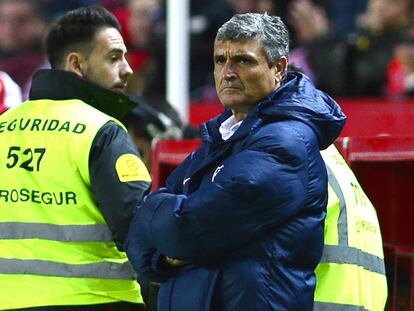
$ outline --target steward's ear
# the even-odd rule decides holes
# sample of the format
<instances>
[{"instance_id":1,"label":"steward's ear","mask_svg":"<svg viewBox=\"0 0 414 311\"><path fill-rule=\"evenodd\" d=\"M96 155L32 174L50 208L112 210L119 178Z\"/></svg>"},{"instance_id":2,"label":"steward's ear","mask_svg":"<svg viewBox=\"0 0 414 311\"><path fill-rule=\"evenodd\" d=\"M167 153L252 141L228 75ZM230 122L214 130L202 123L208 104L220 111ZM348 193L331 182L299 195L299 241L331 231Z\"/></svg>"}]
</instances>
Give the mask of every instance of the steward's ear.
<instances>
[{"instance_id":1,"label":"steward's ear","mask_svg":"<svg viewBox=\"0 0 414 311\"><path fill-rule=\"evenodd\" d=\"M85 76L84 75L85 69L85 64L83 56L79 53L75 52L72 52L67 55L65 65L65 71L73 72L81 77Z\"/></svg>"},{"instance_id":2,"label":"steward's ear","mask_svg":"<svg viewBox=\"0 0 414 311\"><path fill-rule=\"evenodd\" d=\"M288 65L288 61L286 57L285 56L281 56L275 65L275 80L278 85L282 80L286 72Z\"/></svg>"}]
</instances>

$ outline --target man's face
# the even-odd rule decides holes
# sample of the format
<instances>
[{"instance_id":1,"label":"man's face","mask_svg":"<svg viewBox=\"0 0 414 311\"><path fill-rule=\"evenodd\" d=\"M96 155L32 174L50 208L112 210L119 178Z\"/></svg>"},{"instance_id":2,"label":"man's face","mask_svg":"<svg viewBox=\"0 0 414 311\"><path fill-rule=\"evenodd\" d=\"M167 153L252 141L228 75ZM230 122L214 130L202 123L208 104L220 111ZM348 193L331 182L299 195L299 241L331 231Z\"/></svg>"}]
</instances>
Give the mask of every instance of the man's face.
<instances>
[{"instance_id":1,"label":"man's face","mask_svg":"<svg viewBox=\"0 0 414 311\"><path fill-rule=\"evenodd\" d=\"M235 112L247 113L257 102L267 96L279 86L275 78L277 73L276 65L270 66L268 63L259 41L255 40L245 40L243 41L220 41L215 43L214 50L214 73L216 89L219 98L223 105L231 108Z\"/></svg>"},{"instance_id":2,"label":"man's face","mask_svg":"<svg viewBox=\"0 0 414 311\"><path fill-rule=\"evenodd\" d=\"M92 49L85 59L82 70L82 76L86 79L106 88L121 92L123 92L127 82L127 78L132 74L132 70L125 57L126 55L126 47L120 33L114 28L101 28L95 35L94 41L92 43Z\"/></svg>"}]
</instances>

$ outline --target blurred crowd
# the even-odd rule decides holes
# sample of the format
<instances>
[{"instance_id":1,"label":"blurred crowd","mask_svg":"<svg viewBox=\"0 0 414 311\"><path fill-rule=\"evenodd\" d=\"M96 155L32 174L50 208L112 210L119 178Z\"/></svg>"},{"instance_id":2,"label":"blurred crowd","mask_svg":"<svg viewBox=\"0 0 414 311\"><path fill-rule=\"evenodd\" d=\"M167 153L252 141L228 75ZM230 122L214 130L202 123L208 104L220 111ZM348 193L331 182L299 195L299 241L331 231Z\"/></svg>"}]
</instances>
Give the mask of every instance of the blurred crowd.
<instances>
[{"instance_id":1,"label":"blurred crowd","mask_svg":"<svg viewBox=\"0 0 414 311\"><path fill-rule=\"evenodd\" d=\"M319 87L333 96L386 96L398 98L414 95L414 39L413 0L263 0L190 0L191 13L190 30L191 37L190 76L191 100L216 101L216 95L214 87L212 54L214 37L218 27L236 13L255 12L265 12L281 16L291 30L291 45L290 64L308 75ZM129 61L135 72L128 85L128 94L154 99L165 98L166 0L0 0L0 70L10 86L13 81L21 88L23 99L27 98L31 76L37 69L48 67L42 47L43 38L51 21L62 12L84 5L99 4L111 10L120 22L128 49Z\"/></svg>"}]
</instances>

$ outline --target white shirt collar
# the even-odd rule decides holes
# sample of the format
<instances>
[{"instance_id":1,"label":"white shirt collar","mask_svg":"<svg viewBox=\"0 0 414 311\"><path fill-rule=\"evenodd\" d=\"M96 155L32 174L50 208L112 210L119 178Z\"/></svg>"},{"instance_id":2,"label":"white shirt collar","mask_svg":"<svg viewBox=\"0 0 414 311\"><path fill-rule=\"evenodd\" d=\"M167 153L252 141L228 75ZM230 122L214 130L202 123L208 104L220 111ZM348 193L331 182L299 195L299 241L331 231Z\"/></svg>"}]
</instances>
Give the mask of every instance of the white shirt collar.
<instances>
[{"instance_id":1,"label":"white shirt collar","mask_svg":"<svg viewBox=\"0 0 414 311\"><path fill-rule=\"evenodd\" d=\"M223 140L228 140L236 131L240 126L243 121L244 120L237 122L237 121L233 115L232 115L220 125L219 131L221 135Z\"/></svg>"}]
</instances>

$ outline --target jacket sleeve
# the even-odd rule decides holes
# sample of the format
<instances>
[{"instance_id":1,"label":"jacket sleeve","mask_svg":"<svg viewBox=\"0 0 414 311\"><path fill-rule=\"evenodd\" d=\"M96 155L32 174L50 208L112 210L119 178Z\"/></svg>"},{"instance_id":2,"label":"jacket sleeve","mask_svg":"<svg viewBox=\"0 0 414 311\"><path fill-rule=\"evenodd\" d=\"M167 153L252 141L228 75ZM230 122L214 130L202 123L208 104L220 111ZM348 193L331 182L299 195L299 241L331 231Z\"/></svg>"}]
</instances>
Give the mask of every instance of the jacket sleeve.
<instances>
[{"instance_id":1,"label":"jacket sleeve","mask_svg":"<svg viewBox=\"0 0 414 311\"><path fill-rule=\"evenodd\" d=\"M227 256L244 245L258 238L269 230L273 230L304 208L307 197L308 173L308 152L304 141L298 137L280 142L269 141L265 136L252 147L231 156L224 161L221 169L214 178L210 175L208 180L204 180L198 189L189 195L177 194L162 192L150 194L138 209L130 235L130 247L134 245L136 227L140 227L141 234L145 235L150 246L171 257L194 263L203 263Z\"/></svg>"},{"instance_id":2,"label":"jacket sleeve","mask_svg":"<svg viewBox=\"0 0 414 311\"><path fill-rule=\"evenodd\" d=\"M126 238L129 226L137 205L145 194L149 191L150 183L150 177L146 167L141 160L138 152L134 144L124 129L114 122L111 121L104 125L96 136L91 148L89 163L92 195L111 231L114 240L120 250ZM128 156L132 165L128 166L127 173L130 177L120 176L123 174L120 162L124 161Z\"/></svg>"}]
</instances>

